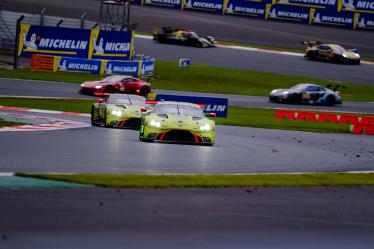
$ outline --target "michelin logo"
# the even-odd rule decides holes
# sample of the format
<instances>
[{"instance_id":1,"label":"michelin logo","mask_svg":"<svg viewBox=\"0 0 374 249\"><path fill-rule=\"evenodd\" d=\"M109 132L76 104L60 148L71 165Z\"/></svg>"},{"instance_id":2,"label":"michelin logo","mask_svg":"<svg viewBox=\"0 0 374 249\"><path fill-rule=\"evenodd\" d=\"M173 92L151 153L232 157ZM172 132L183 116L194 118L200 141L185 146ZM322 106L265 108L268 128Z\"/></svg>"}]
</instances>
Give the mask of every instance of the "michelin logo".
<instances>
[{"instance_id":1,"label":"michelin logo","mask_svg":"<svg viewBox=\"0 0 374 249\"><path fill-rule=\"evenodd\" d=\"M76 70L83 71L97 71L99 70L99 66L97 65L86 63L71 62L67 62L67 60L63 59L65 60L60 60L58 64L58 71Z\"/></svg>"},{"instance_id":2,"label":"michelin logo","mask_svg":"<svg viewBox=\"0 0 374 249\"><path fill-rule=\"evenodd\" d=\"M326 5L335 6L337 0L278 0L278 3L285 3L283 4L290 3L305 4L322 5Z\"/></svg>"},{"instance_id":3,"label":"michelin logo","mask_svg":"<svg viewBox=\"0 0 374 249\"><path fill-rule=\"evenodd\" d=\"M212 105L208 104L207 106L206 104L204 111L207 112L224 112L226 109L226 105Z\"/></svg>"},{"instance_id":4,"label":"michelin logo","mask_svg":"<svg viewBox=\"0 0 374 249\"><path fill-rule=\"evenodd\" d=\"M233 13L242 13L249 14L262 15L266 12L265 11L264 9L251 8L247 7L235 6L234 8L233 4L230 4L226 9L226 13L230 14Z\"/></svg>"},{"instance_id":5,"label":"michelin logo","mask_svg":"<svg viewBox=\"0 0 374 249\"><path fill-rule=\"evenodd\" d=\"M26 49L33 50L38 50L38 47L36 43L36 34L34 33L31 35L30 40L31 41L27 41L26 36L27 36L26 32L23 32L22 36L22 40L23 40L24 47L26 47Z\"/></svg>"},{"instance_id":6,"label":"michelin logo","mask_svg":"<svg viewBox=\"0 0 374 249\"><path fill-rule=\"evenodd\" d=\"M288 18L303 19L308 19L308 15L310 14L295 12L281 11L277 11L274 7L269 13L269 17L272 18L284 17Z\"/></svg>"},{"instance_id":7,"label":"michelin logo","mask_svg":"<svg viewBox=\"0 0 374 249\"><path fill-rule=\"evenodd\" d=\"M136 66L126 66L116 65L111 63L107 63L106 67L105 68L105 73L108 74L116 73L133 74L137 74L138 70L138 67Z\"/></svg>"},{"instance_id":8,"label":"michelin logo","mask_svg":"<svg viewBox=\"0 0 374 249\"><path fill-rule=\"evenodd\" d=\"M192 0L186 0L184 6L186 8L199 8L214 9L218 9L216 10L222 9L223 5L222 4L214 3L210 3L198 1L194 1L192 4Z\"/></svg>"},{"instance_id":9,"label":"michelin logo","mask_svg":"<svg viewBox=\"0 0 374 249\"><path fill-rule=\"evenodd\" d=\"M107 42L105 44L105 49L104 46L104 39L102 38L101 37L98 43L97 41L97 37L93 37L93 40L94 54L99 55L103 55L107 52L126 52L130 50L130 43L125 43Z\"/></svg>"},{"instance_id":10,"label":"michelin logo","mask_svg":"<svg viewBox=\"0 0 374 249\"><path fill-rule=\"evenodd\" d=\"M163 4L178 5L181 3L181 0L145 0L146 5L147 4L158 3Z\"/></svg>"},{"instance_id":11,"label":"michelin logo","mask_svg":"<svg viewBox=\"0 0 374 249\"><path fill-rule=\"evenodd\" d=\"M66 71L67 70L66 61L67 60L63 60L61 64L61 60L59 60L58 65L58 70L61 71Z\"/></svg>"}]
</instances>

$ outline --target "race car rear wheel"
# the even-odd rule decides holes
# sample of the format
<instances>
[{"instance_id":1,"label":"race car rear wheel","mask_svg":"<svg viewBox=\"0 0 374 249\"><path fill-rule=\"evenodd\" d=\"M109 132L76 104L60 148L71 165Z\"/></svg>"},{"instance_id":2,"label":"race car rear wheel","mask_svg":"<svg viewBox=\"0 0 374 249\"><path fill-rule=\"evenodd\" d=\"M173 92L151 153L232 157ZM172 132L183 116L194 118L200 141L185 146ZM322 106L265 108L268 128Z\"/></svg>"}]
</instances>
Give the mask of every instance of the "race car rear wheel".
<instances>
[{"instance_id":1,"label":"race car rear wheel","mask_svg":"<svg viewBox=\"0 0 374 249\"><path fill-rule=\"evenodd\" d=\"M98 125L94 120L94 113L95 115L94 107L92 107L91 110L91 122L92 126L98 126Z\"/></svg>"},{"instance_id":2,"label":"race car rear wheel","mask_svg":"<svg viewBox=\"0 0 374 249\"><path fill-rule=\"evenodd\" d=\"M140 95L146 97L147 97L148 93L150 92L148 88L142 88L140 91Z\"/></svg>"},{"instance_id":3,"label":"race car rear wheel","mask_svg":"<svg viewBox=\"0 0 374 249\"><path fill-rule=\"evenodd\" d=\"M328 97L327 95L326 101L326 105L331 106L333 106L334 105L336 100L334 96L333 95L329 95Z\"/></svg>"}]
</instances>

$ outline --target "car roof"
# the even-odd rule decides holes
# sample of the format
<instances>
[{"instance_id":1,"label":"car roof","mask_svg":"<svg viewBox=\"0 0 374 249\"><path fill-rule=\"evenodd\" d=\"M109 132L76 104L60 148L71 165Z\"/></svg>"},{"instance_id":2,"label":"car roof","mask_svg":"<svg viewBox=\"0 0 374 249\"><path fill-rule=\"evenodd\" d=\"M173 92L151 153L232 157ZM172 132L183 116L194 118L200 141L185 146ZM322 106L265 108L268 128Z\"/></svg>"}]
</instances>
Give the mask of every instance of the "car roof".
<instances>
[{"instance_id":1,"label":"car roof","mask_svg":"<svg viewBox=\"0 0 374 249\"><path fill-rule=\"evenodd\" d=\"M160 101L156 103L158 104L156 105L168 105L166 104L173 105L186 106L197 107L201 107L198 105L193 103L185 102L169 101Z\"/></svg>"},{"instance_id":2,"label":"car roof","mask_svg":"<svg viewBox=\"0 0 374 249\"><path fill-rule=\"evenodd\" d=\"M295 85L291 88L298 86L299 87L303 86L304 87L312 86L323 87L321 86L316 84L308 83L302 83Z\"/></svg>"}]
</instances>

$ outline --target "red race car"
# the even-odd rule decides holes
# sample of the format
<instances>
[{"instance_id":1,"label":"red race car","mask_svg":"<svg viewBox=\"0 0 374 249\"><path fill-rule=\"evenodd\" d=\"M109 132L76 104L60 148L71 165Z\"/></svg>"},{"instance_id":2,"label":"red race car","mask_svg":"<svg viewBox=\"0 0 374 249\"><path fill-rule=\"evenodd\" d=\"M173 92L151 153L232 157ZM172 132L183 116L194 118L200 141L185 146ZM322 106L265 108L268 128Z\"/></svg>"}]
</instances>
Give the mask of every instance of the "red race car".
<instances>
[{"instance_id":1,"label":"red race car","mask_svg":"<svg viewBox=\"0 0 374 249\"><path fill-rule=\"evenodd\" d=\"M90 81L84 82L81 86L80 93L83 94L94 95L99 96L106 95L112 93L136 94L140 95L145 96L151 91L151 84L140 79L131 76L119 75L114 75L105 78L99 81Z\"/></svg>"}]
</instances>

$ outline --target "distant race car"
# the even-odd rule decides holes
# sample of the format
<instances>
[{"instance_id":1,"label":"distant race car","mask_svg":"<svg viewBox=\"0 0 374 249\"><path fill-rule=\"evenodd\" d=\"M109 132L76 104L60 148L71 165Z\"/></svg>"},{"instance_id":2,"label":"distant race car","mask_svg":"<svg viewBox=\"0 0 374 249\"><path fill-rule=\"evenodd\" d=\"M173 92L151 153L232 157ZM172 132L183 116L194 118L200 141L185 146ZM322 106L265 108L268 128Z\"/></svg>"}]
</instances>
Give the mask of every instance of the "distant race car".
<instances>
[{"instance_id":1,"label":"distant race car","mask_svg":"<svg viewBox=\"0 0 374 249\"><path fill-rule=\"evenodd\" d=\"M215 121L207 118L205 113L203 112L203 108L195 104L180 102L172 102L167 101L163 102L159 102L153 107L151 111L144 113L142 117L139 136L140 140L149 142L158 141L162 141L208 145L213 145L215 142ZM215 113L209 113L208 116L215 117Z\"/></svg>"},{"instance_id":2,"label":"distant race car","mask_svg":"<svg viewBox=\"0 0 374 249\"><path fill-rule=\"evenodd\" d=\"M91 111L91 122L94 126L117 127L138 129L140 125L141 115L141 110L149 107L146 103L146 99L142 96L127 94L111 94L105 99L100 99L95 103L93 105Z\"/></svg>"},{"instance_id":3,"label":"distant race car","mask_svg":"<svg viewBox=\"0 0 374 249\"><path fill-rule=\"evenodd\" d=\"M186 29L182 29L170 27L162 27L161 30L154 30L153 35L153 40L163 43L177 44L182 45L198 47L215 47L217 43L212 36L201 36L194 32L190 30Z\"/></svg>"},{"instance_id":4,"label":"distant race car","mask_svg":"<svg viewBox=\"0 0 374 249\"><path fill-rule=\"evenodd\" d=\"M340 88L346 88L343 86L336 86L333 90L318 85L307 83L303 83L296 85L289 89L278 89L272 90L268 97L271 102L276 102L298 104L315 104L326 105L331 106L335 104L341 104L342 102L340 94L337 90Z\"/></svg>"},{"instance_id":5,"label":"distant race car","mask_svg":"<svg viewBox=\"0 0 374 249\"><path fill-rule=\"evenodd\" d=\"M338 63L349 64L361 64L361 58L356 49L351 49L347 50L339 45L335 44L323 44L318 41L305 41L301 43L308 45L308 46L305 50L305 57L311 60L316 60L332 62Z\"/></svg>"},{"instance_id":6,"label":"distant race car","mask_svg":"<svg viewBox=\"0 0 374 249\"><path fill-rule=\"evenodd\" d=\"M93 95L104 95L112 93L118 93L135 94L145 96L151 91L151 84L140 79L135 77L123 75L114 75L105 78L99 81L90 81L84 82L81 86L80 93L84 94Z\"/></svg>"}]
</instances>

